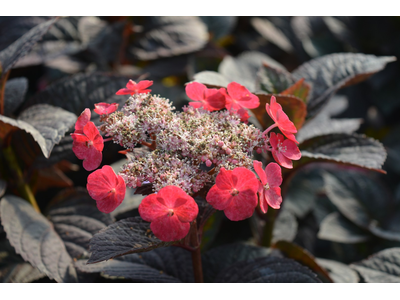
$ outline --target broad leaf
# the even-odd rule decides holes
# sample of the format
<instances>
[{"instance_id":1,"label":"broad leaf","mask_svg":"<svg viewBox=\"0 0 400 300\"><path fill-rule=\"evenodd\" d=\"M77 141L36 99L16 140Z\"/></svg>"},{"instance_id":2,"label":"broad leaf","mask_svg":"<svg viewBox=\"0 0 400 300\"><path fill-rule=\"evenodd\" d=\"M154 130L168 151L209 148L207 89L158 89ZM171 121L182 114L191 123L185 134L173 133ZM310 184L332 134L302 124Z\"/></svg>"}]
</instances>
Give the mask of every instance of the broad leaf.
<instances>
[{"instance_id":1,"label":"broad leaf","mask_svg":"<svg viewBox=\"0 0 400 300\"><path fill-rule=\"evenodd\" d=\"M315 161L320 161L335 162L341 164L353 165L380 172L385 173L381 168L386 158L386 151L382 144L376 140L357 134L331 134L313 138L306 141L299 145L302 155L301 161L295 162L295 165Z\"/></svg>"},{"instance_id":2,"label":"broad leaf","mask_svg":"<svg viewBox=\"0 0 400 300\"><path fill-rule=\"evenodd\" d=\"M4 115L9 116L14 113L23 102L25 100L25 96L28 88L28 82L27 78L23 77L17 77L19 78L14 78L7 81L6 83L4 95Z\"/></svg>"},{"instance_id":3,"label":"broad leaf","mask_svg":"<svg viewBox=\"0 0 400 300\"><path fill-rule=\"evenodd\" d=\"M370 283L394 283L392 282L400 283L400 248L390 248L379 252L360 262L349 265L358 272L364 280L365 282Z\"/></svg>"},{"instance_id":4,"label":"broad leaf","mask_svg":"<svg viewBox=\"0 0 400 300\"><path fill-rule=\"evenodd\" d=\"M89 259L88 263L95 263L131 253L145 252L159 247L168 246L175 242L163 242L153 235L150 227L150 223L144 221L139 217L133 217L131 218L121 220L103 229L98 233L94 235L90 242L90 250L92 253Z\"/></svg>"},{"instance_id":5,"label":"broad leaf","mask_svg":"<svg viewBox=\"0 0 400 300\"><path fill-rule=\"evenodd\" d=\"M278 94L286 90L294 84L295 84L295 80L291 74L283 68L275 67L275 66L264 63L260 68L257 74L256 81L256 85L257 89L262 90L268 93L273 94Z\"/></svg>"},{"instance_id":6,"label":"broad leaf","mask_svg":"<svg viewBox=\"0 0 400 300\"><path fill-rule=\"evenodd\" d=\"M292 85L285 90L280 93L282 95L292 95L301 99L306 103L307 103L308 96L310 89L310 85L305 82L304 83L304 78L302 78Z\"/></svg>"},{"instance_id":7,"label":"broad leaf","mask_svg":"<svg viewBox=\"0 0 400 300\"><path fill-rule=\"evenodd\" d=\"M280 240L289 241L289 242L293 241L296 235L298 227L298 225L297 221L295 217L289 210L284 209L280 211L278 216L275 221L273 230L273 234L272 243L276 242Z\"/></svg>"},{"instance_id":8,"label":"broad leaf","mask_svg":"<svg viewBox=\"0 0 400 300\"><path fill-rule=\"evenodd\" d=\"M225 87L225 89L230 82L230 81L221 74L217 72L211 71L203 71L194 75L194 80L198 82L202 83L210 87L218 88Z\"/></svg>"},{"instance_id":9,"label":"broad leaf","mask_svg":"<svg viewBox=\"0 0 400 300\"><path fill-rule=\"evenodd\" d=\"M304 78L306 82L312 85L312 88L307 106L308 118L313 117L326 103L333 94L340 88L361 82L369 77L373 74L383 69L388 62L396 61L396 58L387 56L381 57L356 53L336 53L314 59L302 65L292 73L296 80Z\"/></svg>"},{"instance_id":10,"label":"broad leaf","mask_svg":"<svg viewBox=\"0 0 400 300\"><path fill-rule=\"evenodd\" d=\"M238 17L236 16L200 16L200 19L205 23L212 38L215 41L220 39L231 33L235 27L238 21Z\"/></svg>"},{"instance_id":11,"label":"broad leaf","mask_svg":"<svg viewBox=\"0 0 400 300\"><path fill-rule=\"evenodd\" d=\"M207 29L203 22L198 17L188 16L166 16L162 17L148 17L141 33L135 34L137 38L129 50L135 57L141 60L150 60L165 57L170 57L193 52L201 49L206 43L208 39Z\"/></svg>"},{"instance_id":12,"label":"broad leaf","mask_svg":"<svg viewBox=\"0 0 400 300\"><path fill-rule=\"evenodd\" d=\"M230 82L234 81L240 84L245 86L250 92L256 92L258 89L256 84L257 82L257 74L264 63L267 63L276 67L280 69L285 69L282 65L278 63L268 56L260 52L252 51L242 53L236 59L230 56L226 56L223 60L219 66L218 71L221 74Z\"/></svg>"},{"instance_id":13,"label":"broad leaf","mask_svg":"<svg viewBox=\"0 0 400 300\"><path fill-rule=\"evenodd\" d=\"M59 18L53 18L36 26L30 30L18 39L5 49L0 52L0 77L4 74L13 67L13 66L17 61L28 53L32 48L43 36L49 29L57 20Z\"/></svg>"},{"instance_id":14,"label":"broad leaf","mask_svg":"<svg viewBox=\"0 0 400 300\"><path fill-rule=\"evenodd\" d=\"M287 114L289 118L294 124L298 130L302 127L307 113L306 110L306 106L302 100L298 98L293 96L289 96L275 95L277 103L279 103L282 107L283 111ZM266 111L266 103L270 103L272 95L268 94L256 94L260 100L260 104L258 108L252 109L251 110L265 130L268 127L274 123Z\"/></svg>"},{"instance_id":15,"label":"broad leaf","mask_svg":"<svg viewBox=\"0 0 400 300\"><path fill-rule=\"evenodd\" d=\"M250 22L253 26L264 38L273 43L277 46L283 50L288 53L292 53L294 50L290 40L286 37L284 33L280 31L280 29L274 26L274 24L265 18L251 18Z\"/></svg>"},{"instance_id":16,"label":"broad leaf","mask_svg":"<svg viewBox=\"0 0 400 300\"><path fill-rule=\"evenodd\" d=\"M314 206L316 194L322 189L323 181L320 175L318 170L299 170L291 180L286 194L283 201L283 208L289 211L299 218L304 218L307 214Z\"/></svg>"},{"instance_id":17,"label":"broad leaf","mask_svg":"<svg viewBox=\"0 0 400 300\"><path fill-rule=\"evenodd\" d=\"M307 268L290 259L270 256L268 257L264 257L248 261L244 261L236 263L230 267L222 271L216 279L215 282L222 283L301 283L315 283L320 282L316 274L315 274Z\"/></svg>"},{"instance_id":18,"label":"broad leaf","mask_svg":"<svg viewBox=\"0 0 400 300\"><path fill-rule=\"evenodd\" d=\"M335 242L344 243L348 244L359 243L367 241L371 238L371 235L361 229L345 218L338 212L333 212L324 219L320 225L320 229L318 233L318 238Z\"/></svg>"},{"instance_id":19,"label":"broad leaf","mask_svg":"<svg viewBox=\"0 0 400 300\"><path fill-rule=\"evenodd\" d=\"M50 219L54 225L54 228L64 242L65 245L68 252L72 258L78 258L83 254L89 252L89 242L93 235L114 222L110 215L100 212L97 208L94 200L90 197L86 191L74 189L65 191L57 196L57 204L51 206L48 214Z\"/></svg>"},{"instance_id":20,"label":"broad leaf","mask_svg":"<svg viewBox=\"0 0 400 300\"><path fill-rule=\"evenodd\" d=\"M335 283L358 283L359 281L359 277L357 273L347 265L339 262L337 261L319 258L316 259L316 260L318 264L325 268L329 273L331 277Z\"/></svg>"},{"instance_id":21,"label":"broad leaf","mask_svg":"<svg viewBox=\"0 0 400 300\"><path fill-rule=\"evenodd\" d=\"M271 247L278 249L282 252L288 257L293 259L310 268L314 272L318 274L324 281L329 282L333 282L329 275L327 271L317 263L315 257L305 249L304 249L297 245L293 243L285 241L278 241Z\"/></svg>"},{"instance_id":22,"label":"broad leaf","mask_svg":"<svg viewBox=\"0 0 400 300\"><path fill-rule=\"evenodd\" d=\"M0 179L0 200L1 198L4 194L6 190L7 184L5 181Z\"/></svg>"},{"instance_id":23,"label":"broad leaf","mask_svg":"<svg viewBox=\"0 0 400 300\"><path fill-rule=\"evenodd\" d=\"M314 137L326 135L331 134L343 133L350 134L358 130L360 126L363 121L362 119L330 119L327 115L320 114L312 119L303 126L298 132L295 138L301 143L306 140Z\"/></svg>"},{"instance_id":24,"label":"broad leaf","mask_svg":"<svg viewBox=\"0 0 400 300\"><path fill-rule=\"evenodd\" d=\"M133 262L117 260L115 260L111 260L94 264L85 264L88 262L85 260L80 260L75 263L76 268L82 272L91 273L101 273L102 276L113 279L130 279L135 282L154 283L169 283L182 282L178 279L163 273L162 271L153 268L146 265Z\"/></svg>"},{"instance_id":25,"label":"broad leaf","mask_svg":"<svg viewBox=\"0 0 400 300\"><path fill-rule=\"evenodd\" d=\"M27 261L51 278L59 282L77 282L77 277L76 272L73 266L73 261L66 250L63 242L54 229L52 224L42 215L36 212L30 204L20 198L13 196L8 196L3 198L0 204L2 219L2 224L9 240L11 244L20 255Z\"/></svg>"},{"instance_id":26,"label":"broad leaf","mask_svg":"<svg viewBox=\"0 0 400 300\"><path fill-rule=\"evenodd\" d=\"M59 143L61 139L77 119L75 115L62 109L63 108L56 107L49 105L41 104L30 107L21 113L17 120L12 119L4 116L0 116L0 123L2 124L2 128L0 131L0 137L4 138L9 132L20 129L30 134L38 144L46 158L48 158L55 144Z\"/></svg>"},{"instance_id":27,"label":"broad leaf","mask_svg":"<svg viewBox=\"0 0 400 300\"><path fill-rule=\"evenodd\" d=\"M230 244L211 249L204 254L202 260L203 266L204 278L206 282L214 282L215 278L225 269L237 262L250 260L256 258L268 256L271 252L271 250L267 248L250 245L246 244L237 243L233 244Z\"/></svg>"}]
</instances>

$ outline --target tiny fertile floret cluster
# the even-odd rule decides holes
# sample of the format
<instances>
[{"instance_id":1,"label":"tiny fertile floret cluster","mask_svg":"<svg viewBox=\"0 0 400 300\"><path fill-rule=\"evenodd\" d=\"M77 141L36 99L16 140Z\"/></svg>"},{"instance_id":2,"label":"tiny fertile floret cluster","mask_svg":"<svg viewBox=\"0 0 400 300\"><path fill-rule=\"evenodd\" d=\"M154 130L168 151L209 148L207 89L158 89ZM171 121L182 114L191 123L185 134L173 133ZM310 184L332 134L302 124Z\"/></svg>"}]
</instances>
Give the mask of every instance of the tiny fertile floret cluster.
<instances>
[{"instance_id":1,"label":"tiny fertile floret cluster","mask_svg":"<svg viewBox=\"0 0 400 300\"><path fill-rule=\"evenodd\" d=\"M73 136L73 150L77 157L84 160L83 167L90 171L98 168L102 159L103 142L112 140L125 148L128 160L118 175L107 165L89 175L87 187L90 195L96 200L99 210L108 213L114 210L124 199L126 187L137 188L145 184L151 185L153 193L145 198L139 208L139 212L144 220L151 222L150 228L157 237L164 241L175 241L183 238L188 234L191 222L197 217L198 207L193 197L207 186L212 186L206 195L206 201L217 210L222 210L230 220L237 221L250 217L258 205L263 213L267 213L268 205L278 210L282 201L280 186L282 178L280 165L286 168L292 168L292 161L301 157L294 134L298 132L273 95L265 110L275 123L263 132L248 123L249 115L247 109L259 107L259 98L237 82L230 83L227 88L211 89L195 81L186 85L186 93L192 101L180 112L176 112L170 101L158 95L150 94L152 82L145 80L138 83L130 80L125 88L118 91L117 95L131 95L119 112L117 103L99 103L95 105L95 112L99 114L102 125L96 128L90 120L90 110L86 109L78 119ZM277 163L269 163L264 170L261 162L252 159L253 151L270 151ZM270 131L277 126L287 139ZM142 145L147 151L137 151L137 145ZM100 132L106 137L104 140Z\"/></svg>"}]
</instances>

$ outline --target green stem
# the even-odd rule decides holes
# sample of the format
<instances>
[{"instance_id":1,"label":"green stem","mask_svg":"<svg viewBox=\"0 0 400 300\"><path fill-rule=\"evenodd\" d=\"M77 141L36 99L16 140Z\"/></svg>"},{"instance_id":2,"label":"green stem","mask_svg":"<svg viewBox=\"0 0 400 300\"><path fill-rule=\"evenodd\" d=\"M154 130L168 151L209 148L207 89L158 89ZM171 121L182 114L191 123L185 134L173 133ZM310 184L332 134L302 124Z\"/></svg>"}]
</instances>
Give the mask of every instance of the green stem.
<instances>
[{"instance_id":1,"label":"green stem","mask_svg":"<svg viewBox=\"0 0 400 300\"><path fill-rule=\"evenodd\" d=\"M17 180L18 184L17 183L19 193L24 199L28 200L36 211L40 213L40 210L33 193L29 185L25 182L23 174L16 157L12 149L11 145L10 145L3 149L3 151L4 155L9 166L10 171L13 172Z\"/></svg>"},{"instance_id":2,"label":"green stem","mask_svg":"<svg viewBox=\"0 0 400 300\"><path fill-rule=\"evenodd\" d=\"M273 230L276 217L278 213L278 210L272 209L274 208L269 207L266 215L265 218L266 223L264 227L262 236L261 241L261 245L265 247L270 247L271 245L273 234Z\"/></svg>"}]
</instances>

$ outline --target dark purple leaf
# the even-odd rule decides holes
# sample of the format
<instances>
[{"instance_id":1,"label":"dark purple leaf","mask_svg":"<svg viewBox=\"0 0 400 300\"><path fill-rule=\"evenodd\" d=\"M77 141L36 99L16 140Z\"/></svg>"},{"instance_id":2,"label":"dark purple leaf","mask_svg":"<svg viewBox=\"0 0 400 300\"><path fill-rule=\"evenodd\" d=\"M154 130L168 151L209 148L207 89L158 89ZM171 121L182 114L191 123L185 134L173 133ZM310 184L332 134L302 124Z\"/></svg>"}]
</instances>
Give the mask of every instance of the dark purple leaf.
<instances>
[{"instance_id":1,"label":"dark purple leaf","mask_svg":"<svg viewBox=\"0 0 400 300\"><path fill-rule=\"evenodd\" d=\"M384 173L386 172L381 169L386 157L386 152L384 147L379 141L357 134L331 134L313 138L306 141L299 145L302 155L302 159L296 164L301 164L313 161L324 161L361 167Z\"/></svg>"},{"instance_id":2,"label":"dark purple leaf","mask_svg":"<svg viewBox=\"0 0 400 300\"><path fill-rule=\"evenodd\" d=\"M360 262L356 263L350 265L350 267L356 270L367 283L400 283L400 248L390 248L379 252Z\"/></svg>"},{"instance_id":3,"label":"dark purple leaf","mask_svg":"<svg viewBox=\"0 0 400 300\"><path fill-rule=\"evenodd\" d=\"M72 258L78 258L83 254L89 252L89 242L93 235L109 225L113 222L112 216L99 211L94 200L89 196L86 190L73 189L63 192L57 196L57 204L51 206L48 215L50 220L54 224L54 228L64 242L65 245L68 252Z\"/></svg>"},{"instance_id":4,"label":"dark purple leaf","mask_svg":"<svg viewBox=\"0 0 400 300\"><path fill-rule=\"evenodd\" d=\"M0 204L2 219L2 223L8 239L18 254L52 279L54 279L58 282L77 282L77 277L72 258L69 255L62 240L53 228L52 223L47 220L44 216L36 212L30 204L20 198L13 196L7 196L2 199Z\"/></svg>"},{"instance_id":5,"label":"dark purple leaf","mask_svg":"<svg viewBox=\"0 0 400 300\"><path fill-rule=\"evenodd\" d=\"M23 77L17 77L19 78L14 78L7 81L6 83L4 95L4 115L9 116L14 113L23 102L25 100L25 96L28 88L28 82L27 78Z\"/></svg>"},{"instance_id":6,"label":"dark purple leaf","mask_svg":"<svg viewBox=\"0 0 400 300\"><path fill-rule=\"evenodd\" d=\"M0 70L1 74L5 74L9 70L10 70L17 61L28 53L32 48L43 36L49 29L57 20L59 18L53 18L49 20L38 25L34 27L14 42L9 46L0 52Z\"/></svg>"},{"instance_id":7,"label":"dark purple leaf","mask_svg":"<svg viewBox=\"0 0 400 300\"><path fill-rule=\"evenodd\" d=\"M92 253L87 263L94 263L99 262L120 256L132 253L145 252L157 248L171 245L174 242L163 242L154 236L150 228L150 223L144 221L139 217L133 217L131 218L123 219L103 229L98 233L94 235L90 242L90 250Z\"/></svg>"},{"instance_id":8,"label":"dark purple leaf","mask_svg":"<svg viewBox=\"0 0 400 300\"><path fill-rule=\"evenodd\" d=\"M335 53L314 59L300 66L292 74L296 80L303 78L312 86L311 91L307 105L308 118L313 117L326 103L333 94L339 89L343 87L358 83L366 79L375 73L382 70L388 62L396 61L396 58L387 56L381 57L357 53Z\"/></svg>"},{"instance_id":9,"label":"dark purple leaf","mask_svg":"<svg viewBox=\"0 0 400 300\"><path fill-rule=\"evenodd\" d=\"M75 115L61 108L45 104L38 104L27 109L21 113L17 120L12 119L4 116L0 116L0 122L2 125L2 129L0 132L0 136L2 137L6 136L9 132L20 129L30 134L38 144L46 158L48 158L55 144L59 143L62 138L65 134L74 124L77 118Z\"/></svg>"},{"instance_id":10,"label":"dark purple leaf","mask_svg":"<svg viewBox=\"0 0 400 300\"><path fill-rule=\"evenodd\" d=\"M287 89L295 83L295 79L293 77L289 72L282 68L278 68L268 64L264 63L260 68L257 74L256 81L256 85L257 89L259 89L271 94L278 94L282 92Z\"/></svg>"},{"instance_id":11,"label":"dark purple leaf","mask_svg":"<svg viewBox=\"0 0 400 300\"><path fill-rule=\"evenodd\" d=\"M3 196L6 190L7 184L5 181L0 179L0 198Z\"/></svg>"},{"instance_id":12,"label":"dark purple leaf","mask_svg":"<svg viewBox=\"0 0 400 300\"><path fill-rule=\"evenodd\" d=\"M280 240L289 241L289 242L293 241L296 235L298 227L298 224L296 219L294 215L288 210L281 210L278 215L278 216L275 221L273 230L273 234L272 243L276 242Z\"/></svg>"},{"instance_id":13,"label":"dark purple leaf","mask_svg":"<svg viewBox=\"0 0 400 300\"><path fill-rule=\"evenodd\" d=\"M335 242L348 244L359 243L364 242L370 240L371 236L368 232L362 230L350 221L337 212L333 212L323 219L322 223L320 225L320 229L318 233L318 238Z\"/></svg>"},{"instance_id":14,"label":"dark purple leaf","mask_svg":"<svg viewBox=\"0 0 400 300\"><path fill-rule=\"evenodd\" d=\"M318 264L325 268L329 273L331 277L334 281L336 283L358 283L359 281L359 277L357 273L347 265L339 262L337 261L319 258L316 259L316 260Z\"/></svg>"},{"instance_id":15,"label":"dark purple leaf","mask_svg":"<svg viewBox=\"0 0 400 300\"><path fill-rule=\"evenodd\" d=\"M224 270L219 274L215 281L218 283L316 283L321 282L312 271L291 259L269 256L247 261L239 262Z\"/></svg>"},{"instance_id":16,"label":"dark purple leaf","mask_svg":"<svg viewBox=\"0 0 400 300\"><path fill-rule=\"evenodd\" d=\"M193 52L201 49L206 43L208 39L208 34L207 29L203 22L198 17L188 16L167 16L165 17L148 17L143 27L143 31L135 34L136 40L129 50L135 57L141 60L150 60L165 57L170 57Z\"/></svg>"}]
</instances>

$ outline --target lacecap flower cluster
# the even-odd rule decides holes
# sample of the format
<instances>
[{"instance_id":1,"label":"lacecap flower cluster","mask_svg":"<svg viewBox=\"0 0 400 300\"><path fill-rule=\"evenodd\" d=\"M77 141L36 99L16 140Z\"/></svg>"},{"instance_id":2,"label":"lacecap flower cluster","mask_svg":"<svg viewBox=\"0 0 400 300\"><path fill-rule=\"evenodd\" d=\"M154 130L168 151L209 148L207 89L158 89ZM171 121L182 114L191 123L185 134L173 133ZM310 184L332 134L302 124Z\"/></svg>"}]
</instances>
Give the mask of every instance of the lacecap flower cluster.
<instances>
[{"instance_id":1,"label":"lacecap flower cluster","mask_svg":"<svg viewBox=\"0 0 400 300\"><path fill-rule=\"evenodd\" d=\"M150 94L152 82L147 80L137 83L130 80L125 88L118 91L117 95L131 95L119 112L117 103L99 103L95 105L95 112L99 114L102 125L96 128L90 120L90 110L86 109L78 119L73 135L73 150L79 159L84 159L83 167L90 172L100 166L104 141L111 141L125 147L128 160L117 175L109 166L105 166L89 175L87 189L101 211L108 213L114 210L124 199L126 187L136 188L149 183L154 193L144 198L139 207L139 212L144 220L151 222L150 228L157 237L164 241L173 241L182 239L188 234L191 222L197 217L198 207L193 197L208 185L213 185L206 195L206 201L216 209L222 210L230 220L237 221L250 217L258 204L262 212L266 213L269 206L278 210L282 201L280 187L282 180L280 165L286 168L292 168L292 161L301 157L294 134L298 131L273 96L265 109L275 123L263 132L248 123L249 116L247 109L259 107L259 98L237 82L230 83L227 88L211 89L196 81L186 85L186 93L193 101L180 112L176 112L170 101L158 95ZM252 158L254 152L271 151L276 163L269 163L264 170L261 163ZM269 131L277 126L287 138ZM149 151L136 151L138 145L144 147Z\"/></svg>"}]
</instances>

